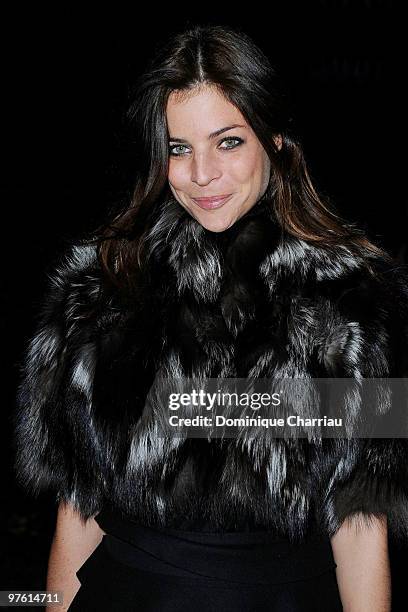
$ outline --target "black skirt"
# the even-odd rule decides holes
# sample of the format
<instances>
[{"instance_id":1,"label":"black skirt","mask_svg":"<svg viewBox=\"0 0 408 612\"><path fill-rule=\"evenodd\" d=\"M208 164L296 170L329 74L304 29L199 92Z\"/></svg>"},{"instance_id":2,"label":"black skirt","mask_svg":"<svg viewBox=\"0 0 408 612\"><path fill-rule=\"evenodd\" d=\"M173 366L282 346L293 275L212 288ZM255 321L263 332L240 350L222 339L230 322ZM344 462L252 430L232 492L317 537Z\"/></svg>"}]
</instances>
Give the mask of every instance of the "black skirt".
<instances>
[{"instance_id":1,"label":"black skirt","mask_svg":"<svg viewBox=\"0 0 408 612\"><path fill-rule=\"evenodd\" d=\"M198 612L260 612L264 611L341 612L342 608L335 572L336 567L329 539L314 533L302 544L293 545L284 539L278 539L268 532L256 531L217 533L168 529L154 529L121 519L116 515L104 512L94 518L106 533L99 545L76 573L81 586L70 606L69 611L176 612L183 610Z\"/></svg>"}]
</instances>

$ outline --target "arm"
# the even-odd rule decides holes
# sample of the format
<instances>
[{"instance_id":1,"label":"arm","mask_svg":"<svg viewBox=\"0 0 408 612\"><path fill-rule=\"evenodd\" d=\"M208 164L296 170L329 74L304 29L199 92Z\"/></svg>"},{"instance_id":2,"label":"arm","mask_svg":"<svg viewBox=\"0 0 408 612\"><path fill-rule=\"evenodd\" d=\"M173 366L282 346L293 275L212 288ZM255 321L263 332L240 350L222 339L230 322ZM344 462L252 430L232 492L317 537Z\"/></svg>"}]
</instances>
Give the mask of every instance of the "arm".
<instances>
[{"instance_id":1,"label":"arm","mask_svg":"<svg viewBox=\"0 0 408 612\"><path fill-rule=\"evenodd\" d=\"M387 523L386 515L382 515L380 519L373 516L370 524L363 520L359 521L351 516L343 522L340 528L331 539L334 558L337 565L336 574L344 612L391 612L391 585L390 566L388 554Z\"/></svg>"},{"instance_id":2,"label":"arm","mask_svg":"<svg viewBox=\"0 0 408 612\"><path fill-rule=\"evenodd\" d=\"M58 510L56 527L50 552L47 579L47 590L56 591L63 591L63 607L47 607L46 610L55 610L66 611L80 587L80 583L75 574L101 541L104 533L93 518L84 523L70 505L60 503Z\"/></svg>"}]
</instances>

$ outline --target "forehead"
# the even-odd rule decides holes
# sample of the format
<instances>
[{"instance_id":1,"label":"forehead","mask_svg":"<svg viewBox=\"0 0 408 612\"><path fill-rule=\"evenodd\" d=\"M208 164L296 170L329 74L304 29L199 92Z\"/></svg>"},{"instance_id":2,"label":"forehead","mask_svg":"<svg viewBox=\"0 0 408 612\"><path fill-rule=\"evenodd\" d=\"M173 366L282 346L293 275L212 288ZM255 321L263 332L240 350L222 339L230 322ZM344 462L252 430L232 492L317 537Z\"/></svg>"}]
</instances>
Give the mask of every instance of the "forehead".
<instances>
[{"instance_id":1,"label":"forehead","mask_svg":"<svg viewBox=\"0 0 408 612\"><path fill-rule=\"evenodd\" d=\"M215 87L205 86L189 91L173 91L169 96L166 109L166 114L169 130L182 137L188 130L192 130L205 134L221 128L233 123L238 123L247 125L245 120L240 111L223 96Z\"/></svg>"}]
</instances>

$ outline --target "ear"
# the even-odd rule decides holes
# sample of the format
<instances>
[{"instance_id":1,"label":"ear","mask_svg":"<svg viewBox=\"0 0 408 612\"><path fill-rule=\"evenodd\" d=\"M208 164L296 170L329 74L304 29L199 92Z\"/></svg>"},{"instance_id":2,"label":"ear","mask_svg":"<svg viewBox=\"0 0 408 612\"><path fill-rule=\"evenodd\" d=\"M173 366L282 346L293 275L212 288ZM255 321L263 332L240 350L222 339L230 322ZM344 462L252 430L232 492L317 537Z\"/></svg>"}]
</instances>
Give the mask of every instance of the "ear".
<instances>
[{"instance_id":1,"label":"ear","mask_svg":"<svg viewBox=\"0 0 408 612\"><path fill-rule=\"evenodd\" d=\"M273 137L275 143L279 151L281 149L282 145L282 136L279 134Z\"/></svg>"}]
</instances>

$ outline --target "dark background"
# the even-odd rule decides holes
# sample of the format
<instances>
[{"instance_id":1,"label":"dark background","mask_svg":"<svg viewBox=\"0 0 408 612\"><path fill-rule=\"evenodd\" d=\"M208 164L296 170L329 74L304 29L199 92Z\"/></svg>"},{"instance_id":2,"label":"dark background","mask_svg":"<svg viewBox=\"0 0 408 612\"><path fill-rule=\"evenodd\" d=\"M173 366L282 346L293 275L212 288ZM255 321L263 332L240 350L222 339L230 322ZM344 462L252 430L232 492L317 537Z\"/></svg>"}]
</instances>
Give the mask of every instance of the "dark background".
<instances>
[{"instance_id":1,"label":"dark background","mask_svg":"<svg viewBox=\"0 0 408 612\"><path fill-rule=\"evenodd\" d=\"M11 468L10 427L8 418L14 407L19 362L25 341L32 331L34 318L45 284L45 271L67 240L91 229L103 220L110 205L125 199L131 180L132 151L124 139L122 119L133 79L140 73L158 41L190 24L209 23L240 26L262 47L285 78L294 101L297 125L314 183L320 191L329 196L343 216L361 225L371 238L403 262L407 262L407 231L408 209L403 188L406 172L402 167L403 147L404 70L399 28L401 16L394 1L269 2L267 7L222 9L207 5L194 13L176 5L165 14L157 5L142 12L95 12L86 16L82 10L24 9L3 16L1 28L2 175L0 181L2 205L2 236L1 303L3 395L1 434L2 480L0 507L2 550L0 589L44 589L46 564L55 518L54 501L45 495L35 502L16 486ZM407 609L396 605L404 589L403 571L408 559L408 551L395 546L391 548L395 609Z\"/></svg>"}]
</instances>

